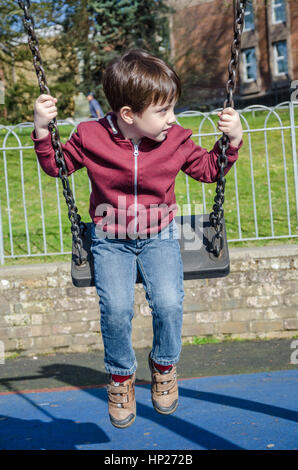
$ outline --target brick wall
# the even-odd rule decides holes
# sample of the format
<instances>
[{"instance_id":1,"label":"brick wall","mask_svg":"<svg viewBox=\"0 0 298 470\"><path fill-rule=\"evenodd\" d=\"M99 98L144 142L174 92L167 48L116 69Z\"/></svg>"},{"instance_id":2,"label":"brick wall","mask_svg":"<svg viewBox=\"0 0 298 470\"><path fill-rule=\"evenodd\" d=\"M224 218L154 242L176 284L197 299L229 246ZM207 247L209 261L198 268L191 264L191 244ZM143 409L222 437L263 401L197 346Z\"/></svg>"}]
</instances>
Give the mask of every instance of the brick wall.
<instances>
[{"instance_id":1,"label":"brick wall","mask_svg":"<svg viewBox=\"0 0 298 470\"><path fill-rule=\"evenodd\" d=\"M227 336L244 338L269 337L291 337L298 333L298 244L247 249L230 249L231 271L228 277L219 279L197 280L185 281L183 340L189 340L194 336L203 336L212 335L221 339ZM84 352L103 348L100 330L98 298L94 287L79 289L72 286L70 275L70 267L68 263L4 267L0 268L0 340L4 341L5 351L8 355L16 353L23 355L58 352ZM152 341L151 320L151 311L146 300L143 285L135 285L135 311L132 336L134 348L150 346Z\"/></svg>"},{"instance_id":2,"label":"brick wall","mask_svg":"<svg viewBox=\"0 0 298 470\"><path fill-rule=\"evenodd\" d=\"M298 10L297 1L293 0L288 5L290 21L291 41L291 56L292 60L293 78L296 79L298 78Z\"/></svg>"},{"instance_id":3,"label":"brick wall","mask_svg":"<svg viewBox=\"0 0 298 470\"><path fill-rule=\"evenodd\" d=\"M183 90L182 103L190 107L198 105L202 107L206 102L211 106L221 106L226 94L225 86L228 75L228 64L231 54L230 50L233 37L233 2L226 0L183 0L179 3L175 0L168 0L169 4L174 7L175 12L171 17L171 36L172 58L175 67L183 82ZM297 0L288 0L286 4L286 13L287 21L283 23L273 24L272 19L271 0L253 0L255 29L251 31L243 31L241 49L255 48L257 63L257 80L250 82L245 82L243 64L240 58L240 67L235 96L239 106L243 107L250 102L263 102L267 104L283 96L282 101L290 98L289 92L290 82L298 78L298 4ZM288 75L275 75L273 42L287 40L288 56Z\"/></svg>"},{"instance_id":4,"label":"brick wall","mask_svg":"<svg viewBox=\"0 0 298 470\"><path fill-rule=\"evenodd\" d=\"M228 77L227 70L233 36L233 10L232 5L221 0L193 2L184 2L178 7L175 3L176 12L172 16L171 29L172 27L171 42L172 54L175 67L183 83L183 102L189 104L206 101L208 102L221 97L223 102L225 95L225 84Z\"/></svg>"}]
</instances>

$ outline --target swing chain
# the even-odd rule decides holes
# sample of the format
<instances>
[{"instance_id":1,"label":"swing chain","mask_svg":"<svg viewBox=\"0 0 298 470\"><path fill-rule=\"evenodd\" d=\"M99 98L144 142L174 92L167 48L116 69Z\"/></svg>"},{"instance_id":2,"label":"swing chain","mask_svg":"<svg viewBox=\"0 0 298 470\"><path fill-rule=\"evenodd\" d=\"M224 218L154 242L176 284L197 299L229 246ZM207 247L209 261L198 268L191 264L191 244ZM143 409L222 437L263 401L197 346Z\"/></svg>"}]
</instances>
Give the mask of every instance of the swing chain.
<instances>
[{"instance_id":1,"label":"swing chain","mask_svg":"<svg viewBox=\"0 0 298 470\"><path fill-rule=\"evenodd\" d=\"M212 250L214 255L218 257L223 247L224 242L222 233L223 229L223 225L224 211L223 207L224 199L224 193L226 180L224 177L224 170L229 162L226 153L229 147L229 139L227 135L223 133L222 137L218 140L221 153L216 160L219 168L219 176L217 181L216 194L214 199L213 212L210 213L209 218L210 224L215 230L212 240ZM223 108L230 107L234 108L233 94L236 88L236 78L239 61L239 56L241 41L241 37L243 28L245 12L246 0L236 0L234 3L234 38L231 47L231 59L228 65L229 76L226 85L227 96L224 102Z\"/></svg>"},{"instance_id":2,"label":"swing chain","mask_svg":"<svg viewBox=\"0 0 298 470\"><path fill-rule=\"evenodd\" d=\"M58 128L56 118L50 121L48 127L50 132L52 144L55 152L55 159L58 170L59 177L61 180L63 188L63 193L68 209L68 217L71 223L71 230L73 237L74 244L77 250L78 254L77 264L81 265L86 262L86 257L82 255L82 234L86 229L86 224L82 222L76 206L68 178L68 172L66 167ZM47 82L44 70L42 64L42 59L39 50L39 43L35 33L34 26L35 26L33 17L29 14L30 4L30 0L18 0L19 6L24 12L23 25L28 34L28 44L33 56L33 62L38 80L41 94L51 94Z\"/></svg>"}]
</instances>

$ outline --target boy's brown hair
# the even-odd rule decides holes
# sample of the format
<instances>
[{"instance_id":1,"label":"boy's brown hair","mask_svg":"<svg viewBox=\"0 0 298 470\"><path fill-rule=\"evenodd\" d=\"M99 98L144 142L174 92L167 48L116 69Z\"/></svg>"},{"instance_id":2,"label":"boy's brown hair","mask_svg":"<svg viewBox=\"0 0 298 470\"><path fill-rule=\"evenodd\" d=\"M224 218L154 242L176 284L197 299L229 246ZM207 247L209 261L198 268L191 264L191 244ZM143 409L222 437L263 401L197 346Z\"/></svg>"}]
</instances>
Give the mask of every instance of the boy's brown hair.
<instances>
[{"instance_id":1,"label":"boy's brown hair","mask_svg":"<svg viewBox=\"0 0 298 470\"><path fill-rule=\"evenodd\" d=\"M151 105L163 104L168 100L171 102L179 99L181 92L181 84L179 78L173 69L162 60L141 49L133 49L128 51L122 56L112 60L107 66L103 79L103 88L108 101L113 111L117 112L124 106L131 106L133 113L141 113Z\"/></svg>"}]
</instances>

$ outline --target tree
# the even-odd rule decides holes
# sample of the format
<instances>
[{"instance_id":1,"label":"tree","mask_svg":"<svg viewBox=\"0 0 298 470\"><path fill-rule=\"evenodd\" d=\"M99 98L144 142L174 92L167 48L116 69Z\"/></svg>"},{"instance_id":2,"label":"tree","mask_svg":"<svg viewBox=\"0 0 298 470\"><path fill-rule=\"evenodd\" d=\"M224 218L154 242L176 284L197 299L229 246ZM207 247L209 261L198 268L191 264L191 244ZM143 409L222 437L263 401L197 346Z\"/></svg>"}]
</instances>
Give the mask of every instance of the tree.
<instances>
[{"instance_id":1,"label":"tree","mask_svg":"<svg viewBox=\"0 0 298 470\"><path fill-rule=\"evenodd\" d=\"M76 26L81 35L79 22L82 17L80 13L76 15L75 6L79 5L86 8L86 1L77 2L66 0L57 0L51 2L47 1L31 2L30 12L34 19L34 27L39 44L39 48L43 62L43 66L51 93L59 99L59 119L73 114L74 106L73 98L78 86L78 64L75 41L72 32ZM0 107L0 117L2 122L16 123L18 122L32 120L34 102L40 92L34 73L31 52L28 47L27 34L22 23L23 13L16 0L8 0L1 5L0 27L0 78L5 84L5 105ZM72 29L70 26L72 17L75 18Z\"/></svg>"},{"instance_id":2,"label":"tree","mask_svg":"<svg viewBox=\"0 0 298 470\"><path fill-rule=\"evenodd\" d=\"M106 63L116 55L131 47L141 47L167 60L169 56L169 38L167 20L167 14L171 11L162 0L37 0L31 3L30 12L34 19L37 38L45 72L51 93L58 98L58 107L59 119L73 114L74 106L73 96L79 91L86 93L92 89L107 111L108 105L105 100L100 82ZM0 121L13 123L32 120L34 102L40 92L33 72L32 55L28 47L26 36L22 22L23 12L19 7L17 0L0 0L1 9L0 24L0 80L5 81L5 106L0 105ZM5 110L7 115L5 120Z\"/></svg>"},{"instance_id":3,"label":"tree","mask_svg":"<svg viewBox=\"0 0 298 470\"><path fill-rule=\"evenodd\" d=\"M9 113L8 112L7 101L9 98L9 84L11 88L16 82L16 71L21 62L23 55L16 47L16 41L20 38L22 25L19 10L17 4L12 0L2 1L0 3L1 4L0 27L0 79L3 83L5 92L5 103L0 106L0 116L1 122L7 122Z\"/></svg>"},{"instance_id":4,"label":"tree","mask_svg":"<svg viewBox=\"0 0 298 470\"><path fill-rule=\"evenodd\" d=\"M167 6L163 0L88 0L88 10L92 24L90 31L91 51L85 64L83 76L84 80L83 91L92 88L96 93L98 97L107 109L107 104L102 90L101 81L103 72L108 61L124 52L127 48L142 48L169 61L169 35L167 15L172 10Z\"/></svg>"}]
</instances>

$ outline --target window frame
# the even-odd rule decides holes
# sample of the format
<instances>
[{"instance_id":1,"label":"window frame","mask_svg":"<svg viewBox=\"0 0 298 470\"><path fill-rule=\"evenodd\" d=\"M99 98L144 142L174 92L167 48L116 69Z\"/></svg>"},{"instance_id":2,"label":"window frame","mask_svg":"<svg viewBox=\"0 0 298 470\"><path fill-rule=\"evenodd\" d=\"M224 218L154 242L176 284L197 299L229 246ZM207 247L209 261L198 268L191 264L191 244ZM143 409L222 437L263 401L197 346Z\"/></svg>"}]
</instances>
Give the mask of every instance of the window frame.
<instances>
[{"instance_id":1,"label":"window frame","mask_svg":"<svg viewBox=\"0 0 298 470\"><path fill-rule=\"evenodd\" d=\"M274 72L276 76L283 76L288 74L289 73L288 54L287 40L283 40L281 41L277 41L273 43L274 57ZM286 47L286 56L282 56L278 57L277 52L278 54L277 45L281 43L284 43ZM282 58L282 59L286 59L287 70L284 72L279 72L278 69L278 64L279 60L277 60Z\"/></svg>"},{"instance_id":2,"label":"window frame","mask_svg":"<svg viewBox=\"0 0 298 470\"><path fill-rule=\"evenodd\" d=\"M244 83L251 83L256 82L258 78L257 63L256 48L254 47L250 47L252 48L249 48L242 50L242 54L243 70L244 74L243 79ZM253 50L254 51L255 63L255 69L256 73L255 78L248 78L247 70L247 66L251 65L249 64L251 63L247 63L247 57L246 55L247 51L251 51Z\"/></svg>"},{"instance_id":3,"label":"window frame","mask_svg":"<svg viewBox=\"0 0 298 470\"><path fill-rule=\"evenodd\" d=\"M286 1L284 0L276 0L280 3L276 4L275 5L275 0L272 0L272 24L277 24L284 23L287 21L286 8ZM276 20L276 10L280 5L281 4L282 4L284 8L284 20Z\"/></svg>"},{"instance_id":4,"label":"window frame","mask_svg":"<svg viewBox=\"0 0 298 470\"><path fill-rule=\"evenodd\" d=\"M248 12L246 8L245 10L244 15L244 22L243 31L251 31L255 30L255 19L253 6L253 2L251 1L252 2L247 2L247 8L249 4L251 7L251 11ZM252 20L253 26L249 28L246 27L246 22L245 20L246 16L250 15L251 14L252 16Z\"/></svg>"}]
</instances>

